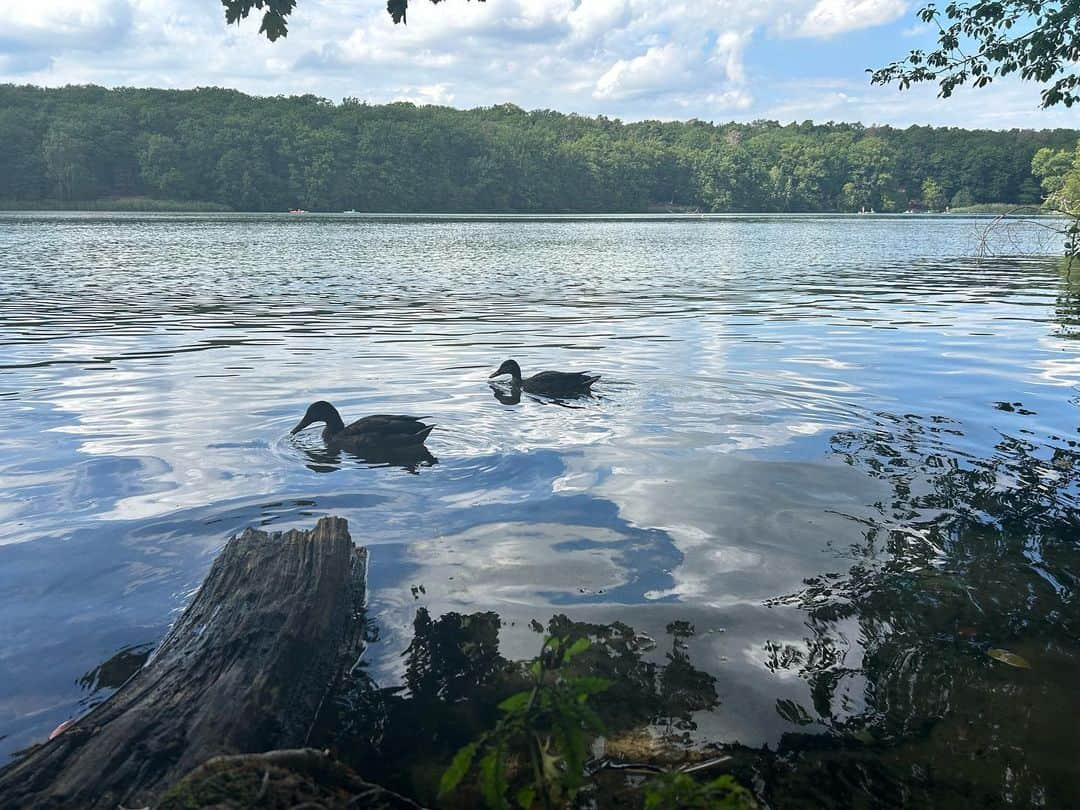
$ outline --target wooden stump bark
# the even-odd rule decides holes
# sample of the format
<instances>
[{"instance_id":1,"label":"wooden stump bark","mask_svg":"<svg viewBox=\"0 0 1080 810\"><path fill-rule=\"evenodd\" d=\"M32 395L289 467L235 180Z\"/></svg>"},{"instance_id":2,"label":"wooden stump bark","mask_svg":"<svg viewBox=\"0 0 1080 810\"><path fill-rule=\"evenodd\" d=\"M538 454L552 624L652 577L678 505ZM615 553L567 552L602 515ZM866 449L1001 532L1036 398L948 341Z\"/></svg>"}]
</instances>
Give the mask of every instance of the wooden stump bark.
<instances>
[{"instance_id":1,"label":"wooden stump bark","mask_svg":"<svg viewBox=\"0 0 1080 810\"><path fill-rule=\"evenodd\" d=\"M163 790L196 766L215 756L303 747L322 705L344 670L353 665L362 650L366 568L366 551L353 545L344 518L321 518L313 530L269 534L249 528L231 539L214 563L200 591L147 663L116 694L60 734L0 772L0 808L139 808L151 805Z\"/></svg>"}]
</instances>

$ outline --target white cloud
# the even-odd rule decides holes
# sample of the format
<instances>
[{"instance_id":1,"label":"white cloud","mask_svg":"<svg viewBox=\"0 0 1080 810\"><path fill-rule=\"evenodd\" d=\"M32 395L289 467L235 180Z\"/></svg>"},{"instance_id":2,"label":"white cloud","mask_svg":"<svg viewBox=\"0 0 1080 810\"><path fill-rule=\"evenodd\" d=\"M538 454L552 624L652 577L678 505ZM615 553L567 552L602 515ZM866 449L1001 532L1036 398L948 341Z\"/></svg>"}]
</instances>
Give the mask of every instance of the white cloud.
<instances>
[{"instance_id":1,"label":"white cloud","mask_svg":"<svg viewBox=\"0 0 1080 810\"><path fill-rule=\"evenodd\" d=\"M48 70L52 66L54 54L61 50L81 52L112 49L127 38L132 31L134 14L128 0L7 0L3 28L0 32L0 78L5 74L16 76Z\"/></svg>"},{"instance_id":2,"label":"white cloud","mask_svg":"<svg viewBox=\"0 0 1080 810\"><path fill-rule=\"evenodd\" d=\"M686 76L687 68L685 55L681 48L673 43L662 47L650 47L645 54L627 60L621 59L609 68L596 82L595 97L603 99L621 99L678 86Z\"/></svg>"},{"instance_id":3,"label":"white cloud","mask_svg":"<svg viewBox=\"0 0 1080 810\"><path fill-rule=\"evenodd\" d=\"M61 42L70 45L82 45L126 31L131 26L132 9L127 0L6 0L3 39L13 42L20 42L24 45Z\"/></svg>"},{"instance_id":4,"label":"white cloud","mask_svg":"<svg viewBox=\"0 0 1080 810\"><path fill-rule=\"evenodd\" d=\"M742 90L730 90L722 93L708 93L703 96L703 100L707 106L718 111L729 110L745 110L751 107L753 103L753 97L748 93Z\"/></svg>"},{"instance_id":5,"label":"white cloud","mask_svg":"<svg viewBox=\"0 0 1080 810\"><path fill-rule=\"evenodd\" d=\"M401 100L410 101L419 105L451 105L455 99L449 83L435 83L437 84L424 85L413 88L403 88Z\"/></svg>"},{"instance_id":6,"label":"white cloud","mask_svg":"<svg viewBox=\"0 0 1080 810\"><path fill-rule=\"evenodd\" d=\"M748 35L733 31L728 31L718 36L713 59L722 63L727 77L731 82L740 83L745 80L745 73L743 65L743 52Z\"/></svg>"},{"instance_id":7,"label":"white cloud","mask_svg":"<svg viewBox=\"0 0 1080 810\"><path fill-rule=\"evenodd\" d=\"M815 6L810 10L796 30L797 35L807 37L829 37L846 32L880 25L897 19L907 11L908 7L906 0L818 0Z\"/></svg>"},{"instance_id":8,"label":"white cloud","mask_svg":"<svg viewBox=\"0 0 1080 810\"><path fill-rule=\"evenodd\" d=\"M591 42L613 30L624 28L633 20L632 6L629 0L590 0L581 3L569 12L567 19L573 37L577 40Z\"/></svg>"}]
</instances>

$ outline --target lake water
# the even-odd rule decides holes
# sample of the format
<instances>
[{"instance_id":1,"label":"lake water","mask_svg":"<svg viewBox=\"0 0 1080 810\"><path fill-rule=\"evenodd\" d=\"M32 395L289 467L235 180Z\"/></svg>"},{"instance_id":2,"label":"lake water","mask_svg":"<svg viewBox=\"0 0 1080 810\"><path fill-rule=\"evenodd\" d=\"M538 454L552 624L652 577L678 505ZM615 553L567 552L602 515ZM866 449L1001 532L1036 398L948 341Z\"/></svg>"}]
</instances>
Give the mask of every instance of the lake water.
<instances>
[{"instance_id":1,"label":"lake water","mask_svg":"<svg viewBox=\"0 0 1080 810\"><path fill-rule=\"evenodd\" d=\"M574 621L632 626L642 659L662 666L677 659L697 675L698 699L651 713L653 736L690 748L728 743L786 753L789 767L767 788L779 803L813 794L789 763L827 756L831 769L815 789L899 802L906 797L1063 806L1079 781L1080 525L1080 269L1068 280L1039 227L995 234L996 257L975 259L983 220L959 217L467 218L0 214L0 754L26 747L110 692L167 630L231 533L249 525L308 528L324 513L346 516L355 540L370 549L370 643L365 670L380 688L403 684L416 615L498 613L500 655L516 660L536 655L540 640L528 624L562 614ZM381 411L427 415L438 425L427 444L436 461L403 468L324 454L318 429L290 439L288 430L313 400L330 399L347 420ZM486 376L510 356L525 369L589 369L604 376L593 400L503 404Z\"/></svg>"}]
</instances>

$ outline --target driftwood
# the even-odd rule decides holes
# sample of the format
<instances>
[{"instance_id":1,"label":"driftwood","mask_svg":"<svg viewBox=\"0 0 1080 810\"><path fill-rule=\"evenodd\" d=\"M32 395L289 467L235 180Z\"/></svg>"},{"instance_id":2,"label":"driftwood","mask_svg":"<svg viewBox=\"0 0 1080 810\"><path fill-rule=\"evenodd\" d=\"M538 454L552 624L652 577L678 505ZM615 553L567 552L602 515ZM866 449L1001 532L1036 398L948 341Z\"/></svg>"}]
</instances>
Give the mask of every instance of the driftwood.
<instances>
[{"instance_id":1,"label":"driftwood","mask_svg":"<svg viewBox=\"0 0 1080 810\"><path fill-rule=\"evenodd\" d=\"M363 646L362 610L365 596L366 552L352 544L344 518L321 518L313 530L270 534L250 529L228 541L197 595L148 662L116 694L61 733L0 772L0 808L138 808L153 804L171 784L211 757L305 746L321 705L344 670L355 662Z\"/></svg>"}]
</instances>

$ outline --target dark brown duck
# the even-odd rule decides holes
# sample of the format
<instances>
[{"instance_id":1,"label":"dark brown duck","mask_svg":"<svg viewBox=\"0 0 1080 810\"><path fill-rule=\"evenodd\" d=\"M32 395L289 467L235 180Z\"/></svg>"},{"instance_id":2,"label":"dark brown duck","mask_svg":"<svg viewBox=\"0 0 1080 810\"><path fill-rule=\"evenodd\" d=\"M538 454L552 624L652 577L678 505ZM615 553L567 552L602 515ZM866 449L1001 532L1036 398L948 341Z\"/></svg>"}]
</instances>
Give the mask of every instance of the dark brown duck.
<instances>
[{"instance_id":1,"label":"dark brown duck","mask_svg":"<svg viewBox=\"0 0 1080 810\"><path fill-rule=\"evenodd\" d=\"M331 449L356 450L422 445L434 426L426 424L420 418L406 415L369 415L346 426L335 406L325 401L318 401L309 406L303 418L290 432L294 435L312 424L325 423L322 435L327 447Z\"/></svg>"},{"instance_id":2,"label":"dark brown duck","mask_svg":"<svg viewBox=\"0 0 1080 810\"><path fill-rule=\"evenodd\" d=\"M581 396L591 393L591 386L600 379L600 375L591 375L587 372L543 371L529 377L522 377L520 366L514 359L508 359L489 378L494 378L506 375L511 376L513 386L530 393L551 397Z\"/></svg>"}]
</instances>

